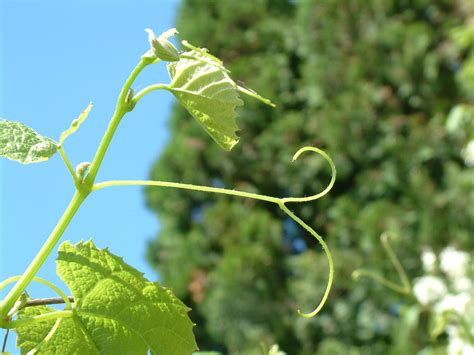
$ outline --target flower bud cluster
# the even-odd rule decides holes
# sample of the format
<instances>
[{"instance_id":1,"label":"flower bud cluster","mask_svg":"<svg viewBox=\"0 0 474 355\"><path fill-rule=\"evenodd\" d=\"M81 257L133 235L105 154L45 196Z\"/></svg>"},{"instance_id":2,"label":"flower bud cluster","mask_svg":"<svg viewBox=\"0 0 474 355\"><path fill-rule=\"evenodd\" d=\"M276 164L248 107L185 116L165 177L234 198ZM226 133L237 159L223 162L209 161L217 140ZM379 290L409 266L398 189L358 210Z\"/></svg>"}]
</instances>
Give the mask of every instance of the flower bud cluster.
<instances>
[{"instance_id":1,"label":"flower bud cluster","mask_svg":"<svg viewBox=\"0 0 474 355\"><path fill-rule=\"evenodd\" d=\"M474 293L472 261L470 254L464 251L448 246L437 256L431 249L427 248L423 251L421 258L425 275L416 279L414 283L413 292L416 298L421 305L432 310L436 322L443 324L442 328L448 336L448 354L474 354L474 344L463 335L466 331L461 324L474 324ZM460 323L460 319L465 320Z\"/></svg>"}]
</instances>

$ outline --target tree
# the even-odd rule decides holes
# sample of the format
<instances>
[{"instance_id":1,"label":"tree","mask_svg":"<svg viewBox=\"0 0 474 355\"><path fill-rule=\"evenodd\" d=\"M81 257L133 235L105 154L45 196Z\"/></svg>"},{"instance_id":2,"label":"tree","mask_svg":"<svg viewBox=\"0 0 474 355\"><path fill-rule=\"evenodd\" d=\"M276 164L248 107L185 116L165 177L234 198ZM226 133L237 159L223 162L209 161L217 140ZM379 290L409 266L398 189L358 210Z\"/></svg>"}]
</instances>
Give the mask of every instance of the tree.
<instances>
[{"instance_id":1,"label":"tree","mask_svg":"<svg viewBox=\"0 0 474 355\"><path fill-rule=\"evenodd\" d=\"M399 318L398 309L404 298L366 280L353 281L350 274L362 265L396 280L397 276L377 239L383 231L393 236L394 247L411 278L420 274L419 252L428 245L437 250L449 244L470 250L474 244L470 236L474 227L474 170L467 167L460 154L465 143L448 133L445 120L452 107L469 99L473 92L457 78L466 53L456 47L449 33L469 15L468 3L445 0L434 3L430 1L325 0L315 1L237 1L187 0L180 7L177 28L194 45L204 38L210 51L222 59L235 76L277 104L276 111L249 101L238 117L241 141L229 154L213 143L183 109L176 107L170 121L171 139L152 169L151 179L230 187L281 197L310 195L324 188L330 177L324 161L313 156L291 164L291 156L303 145L321 146L335 159L339 178L330 194L317 202L290 207L325 237L335 255L336 271L335 287L322 314L311 320L301 319L295 309L310 310L323 294L327 279L327 264L318 243L288 219L274 205L202 193L150 188L146 192L148 206L157 213L161 224L159 235L149 244L148 257L167 285L192 308L191 317L198 325L196 333L200 348L231 352L258 353L260 347L276 343L289 354L336 353L368 353L386 353L395 341L390 335ZM430 340L422 334L413 339L414 349L421 349Z\"/></svg>"}]
</instances>

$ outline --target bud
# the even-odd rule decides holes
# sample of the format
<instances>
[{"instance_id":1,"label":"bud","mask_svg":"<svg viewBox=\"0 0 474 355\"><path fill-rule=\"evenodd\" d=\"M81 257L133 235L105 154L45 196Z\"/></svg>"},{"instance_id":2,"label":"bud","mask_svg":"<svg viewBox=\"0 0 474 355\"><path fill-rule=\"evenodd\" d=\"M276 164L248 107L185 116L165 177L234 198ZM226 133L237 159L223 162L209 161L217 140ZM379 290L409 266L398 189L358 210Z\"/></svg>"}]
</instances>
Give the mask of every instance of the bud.
<instances>
[{"instance_id":1,"label":"bud","mask_svg":"<svg viewBox=\"0 0 474 355\"><path fill-rule=\"evenodd\" d=\"M91 164L90 162L82 162L76 166L76 173L81 182L83 179L85 175Z\"/></svg>"},{"instance_id":2,"label":"bud","mask_svg":"<svg viewBox=\"0 0 474 355\"><path fill-rule=\"evenodd\" d=\"M178 50L174 47L172 43L168 41L168 38L178 33L176 29L173 28L163 33L157 38L154 33L151 29L145 29L149 37L148 37L152 53L158 58L165 61L179 61L179 54Z\"/></svg>"}]
</instances>

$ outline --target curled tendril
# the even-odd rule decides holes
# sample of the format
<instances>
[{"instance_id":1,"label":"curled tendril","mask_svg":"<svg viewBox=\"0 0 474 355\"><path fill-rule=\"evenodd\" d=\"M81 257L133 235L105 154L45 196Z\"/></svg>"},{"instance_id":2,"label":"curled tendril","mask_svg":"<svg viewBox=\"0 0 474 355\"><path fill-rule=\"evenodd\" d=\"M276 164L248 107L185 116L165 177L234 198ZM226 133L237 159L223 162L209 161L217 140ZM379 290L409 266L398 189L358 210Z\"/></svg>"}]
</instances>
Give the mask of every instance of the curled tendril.
<instances>
[{"instance_id":1,"label":"curled tendril","mask_svg":"<svg viewBox=\"0 0 474 355\"><path fill-rule=\"evenodd\" d=\"M305 197L292 197L282 198L281 201L282 203L293 202L299 203L303 202L307 202L316 200L322 197L328 193L332 188L335 182L336 178L336 169L334 164L331 158L322 150L315 147L311 147L307 146L309 147L304 147L298 150L293 156L292 161L296 161L302 153L309 151L315 152L323 157L329 164L331 168L331 180L327 186L324 190L317 194Z\"/></svg>"},{"instance_id":2,"label":"curled tendril","mask_svg":"<svg viewBox=\"0 0 474 355\"><path fill-rule=\"evenodd\" d=\"M295 153L292 159L293 161L297 160L302 153L309 151L315 152L323 157L329 164L331 168L331 179L328 185L320 192L314 195L303 197L292 197L278 198L270 196L229 189L173 182L161 181L122 180L108 181L95 184L91 190L94 191L113 186L137 186L135 185L175 188L189 190L222 194L248 198L265 201L277 204L284 212L304 229L317 239L324 251L328 260L329 268L329 277L325 292L319 304L312 312L306 313L298 310L298 314L306 318L310 318L318 314L323 307L329 295L332 286L334 274L334 268L332 255L327 245L319 234L317 233L308 225L291 211L286 205L286 203L299 203L317 200L327 194L333 186L336 178L336 169L332 160L325 152L318 148L308 146L300 149Z\"/></svg>"},{"instance_id":3,"label":"curled tendril","mask_svg":"<svg viewBox=\"0 0 474 355\"><path fill-rule=\"evenodd\" d=\"M44 279L37 277L33 277L33 281L40 283L48 287L58 294L64 301L66 310L70 310L72 308L71 303L69 299L65 294L64 292L59 289L59 288L50 282ZM9 278L5 280L0 283L0 291L4 288L9 284L19 280L21 277L21 275L17 276L14 276Z\"/></svg>"}]
</instances>

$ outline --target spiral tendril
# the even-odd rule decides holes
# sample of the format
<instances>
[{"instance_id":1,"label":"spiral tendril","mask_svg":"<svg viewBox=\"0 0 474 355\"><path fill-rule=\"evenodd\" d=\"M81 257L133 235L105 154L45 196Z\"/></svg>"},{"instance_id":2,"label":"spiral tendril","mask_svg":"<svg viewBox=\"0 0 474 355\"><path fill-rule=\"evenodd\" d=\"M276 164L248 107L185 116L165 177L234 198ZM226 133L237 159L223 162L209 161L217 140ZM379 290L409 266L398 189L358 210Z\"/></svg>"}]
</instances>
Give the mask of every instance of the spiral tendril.
<instances>
[{"instance_id":1,"label":"spiral tendril","mask_svg":"<svg viewBox=\"0 0 474 355\"><path fill-rule=\"evenodd\" d=\"M108 181L95 184L91 190L94 191L113 186L130 186L134 185L164 187L222 194L254 199L265 201L277 204L282 210L285 213L314 237L321 245L328 260L329 268L329 274L327 286L323 296L320 302L312 312L306 313L298 310L298 314L305 318L309 318L313 317L320 312L328 298L332 286L334 275L334 268L332 255L327 245L321 236L302 220L291 211L286 205L286 203L299 203L313 201L325 196L332 188L336 179L336 169L333 161L324 151L318 148L308 146L300 149L293 156L292 161L297 160L302 153L309 151L315 152L320 155L329 163L331 170L331 179L328 185L319 193L305 197L290 197L280 198L230 189L181 183L163 181L139 180L122 180Z\"/></svg>"}]
</instances>

